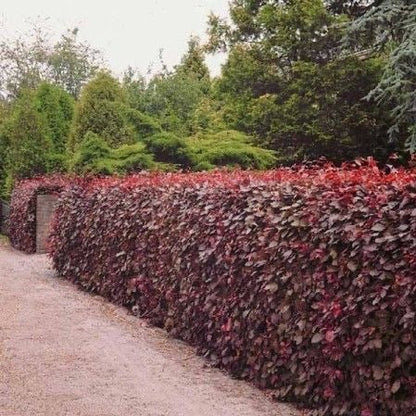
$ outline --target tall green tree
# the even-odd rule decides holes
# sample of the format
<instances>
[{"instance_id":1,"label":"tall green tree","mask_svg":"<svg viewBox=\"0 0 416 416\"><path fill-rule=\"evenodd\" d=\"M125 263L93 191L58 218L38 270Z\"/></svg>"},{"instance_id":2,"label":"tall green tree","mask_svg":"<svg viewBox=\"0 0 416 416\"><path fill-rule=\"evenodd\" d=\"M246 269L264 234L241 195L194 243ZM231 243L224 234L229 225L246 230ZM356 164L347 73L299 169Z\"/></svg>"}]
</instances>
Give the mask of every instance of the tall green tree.
<instances>
[{"instance_id":1,"label":"tall green tree","mask_svg":"<svg viewBox=\"0 0 416 416\"><path fill-rule=\"evenodd\" d=\"M17 179L29 177L48 172L52 147L52 143L48 134L48 127L45 117L38 111L35 92L28 90L22 92L18 100L14 103L10 112L10 116L4 121L1 131L1 139L7 146L6 155L5 170L7 175L6 180L6 193L11 191L13 183Z\"/></svg>"},{"instance_id":2,"label":"tall green tree","mask_svg":"<svg viewBox=\"0 0 416 416\"><path fill-rule=\"evenodd\" d=\"M186 53L181 59L180 64L175 67L175 71L182 74L197 78L200 81L204 81L207 83L207 87L209 86L210 76L209 70L207 65L205 61L205 52L203 47L200 43L199 38L195 37L191 37L188 43L188 48Z\"/></svg>"},{"instance_id":3,"label":"tall green tree","mask_svg":"<svg viewBox=\"0 0 416 416\"><path fill-rule=\"evenodd\" d=\"M0 104L0 197L3 196L4 187L4 183L7 175L6 168L6 161L8 146L9 145L7 136L5 133L5 122L8 116L9 106L7 102L1 99Z\"/></svg>"},{"instance_id":4,"label":"tall green tree","mask_svg":"<svg viewBox=\"0 0 416 416\"><path fill-rule=\"evenodd\" d=\"M346 21L344 17L329 13L322 0L274 0L268 1L234 0L230 2L230 11L231 23L214 15L210 15L208 32L210 36L210 40L207 46L208 50L228 49L238 45L249 45L264 61L275 65L276 72L289 68L292 63L300 60L323 63L328 61L338 54L338 47L341 36L339 25Z\"/></svg>"},{"instance_id":5,"label":"tall green tree","mask_svg":"<svg viewBox=\"0 0 416 416\"><path fill-rule=\"evenodd\" d=\"M356 18L361 16L374 5L378 1L364 0L326 0L325 4L327 5L328 10L335 14L344 14L351 18Z\"/></svg>"},{"instance_id":6,"label":"tall green tree","mask_svg":"<svg viewBox=\"0 0 416 416\"><path fill-rule=\"evenodd\" d=\"M407 136L406 147L412 153L416 153L416 14L416 3L412 0L380 0L372 3L364 15L355 20L352 24L347 37L350 45L356 46L358 37L363 48L369 48L375 53L385 53L388 57L380 82L367 95L368 99L375 99L380 105L387 104L391 110L392 121L388 132L391 139L396 140L404 130Z\"/></svg>"},{"instance_id":7,"label":"tall green tree","mask_svg":"<svg viewBox=\"0 0 416 416\"><path fill-rule=\"evenodd\" d=\"M122 87L126 96L127 102L130 107L139 111L145 111L147 104L147 81L145 77L137 70L130 66L124 71L122 78Z\"/></svg>"},{"instance_id":8,"label":"tall green tree","mask_svg":"<svg viewBox=\"0 0 416 416\"><path fill-rule=\"evenodd\" d=\"M117 147L123 144L127 144L132 143L136 140L134 128L127 120L128 107L126 104L126 96L119 82L107 72L99 72L85 87L77 104L68 148L70 152L74 152L79 144L83 141L85 135L89 132L96 134L105 140L109 146Z\"/></svg>"},{"instance_id":9,"label":"tall green tree","mask_svg":"<svg viewBox=\"0 0 416 416\"><path fill-rule=\"evenodd\" d=\"M70 132L71 125L74 112L74 101L71 95L61 88L51 84L45 83L41 83L36 91L35 96L38 111L44 115L49 132L48 132L53 148L53 152L63 154L65 153Z\"/></svg>"},{"instance_id":10,"label":"tall green tree","mask_svg":"<svg viewBox=\"0 0 416 416\"><path fill-rule=\"evenodd\" d=\"M332 12L322 0L266 1L234 0L230 4L231 23L211 16L209 49L228 48L229 56L216 87L216 96L221 101L225 120L230 127L248 132L256 137L258 143L278 151L282 162L287 162L323 156L340 161L363 155L374 155L383 159L391 149L385 142L388 116L383 107L377 108L374 102L366 102L362 100L381 78L382 59L377 57L370 60L363 60L358 57L341 55L340 47L348 18L345 14Z\"/></svg>"},{"instance_id":11,"label":"tall green tree","mask_svg":"<svg viewBox=\"0 0 416 416\"><path fill-rule=\"evenodd\" d=\"M180 136L186 136L191 134L195 122L193 115L203 99L209 96L211 87L211 82L208 68L205 62L205 53L197 38L191 38L188 44L188 49L179 63L171 71L162 63L163 69L152 76L148 82L141 76L136 74L130 69L125 73L123 86L127 93L129 104L135 109L156 119L164 130L172 132Z\"/></svg>"},{"instance_id":12,"label":"tall green tree","mask_svg":"<svg viewBox=\"0 0 416 416\"><path fill-rule=\"evenodd\" d=\"M48 80L62 87L75 98L79 97L82 88L100 69L103 65L103 59L99 50L78 39L79 29L75 28L62 33L59 41L52 46L52 50L47 58L49 69Z\"/></svg>"},{"instance_id":13,"label":"tall green tree","mask_svg":"<svg viewBox=\"0 0 416 416\"><path fill-rule=\"evenodd\" d=\"M91 47L88 43L80 41L78 37L79 32L77 28L68 30L62 34L57 42L51 41L51 35L42 26L36 25L29 33L25 33L14 39L9 37L0 39L0 91L5 97L16 98L22 89L34 89L43 81L51 83L62 87L74 97L78 97L82 87L103 65L101 54L98 50Z\"/></svg>"}]
</instances>

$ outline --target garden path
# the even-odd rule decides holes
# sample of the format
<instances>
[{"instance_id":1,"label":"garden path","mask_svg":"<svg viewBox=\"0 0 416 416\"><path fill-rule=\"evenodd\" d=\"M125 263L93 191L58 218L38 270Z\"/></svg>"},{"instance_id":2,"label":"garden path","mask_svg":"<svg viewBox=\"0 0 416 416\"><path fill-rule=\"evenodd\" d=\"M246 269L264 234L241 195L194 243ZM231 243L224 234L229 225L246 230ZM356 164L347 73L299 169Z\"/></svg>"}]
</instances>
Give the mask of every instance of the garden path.
<instances>
[{"instance_id":1,"label":"garden path","mask_svg":"<svg viewBox=\"0 0 416 416\"><path fill-rule=\"evenodd\" d=\"M244 382L233 380L218 370L209 367L202 358L196 356L192 348L170 337L162 330L148 326L145 322L130 315L124 309L77 290L73 285L54 277L48 258L43 255L28 256L14 250L0 240L0 416L235 416L294 416L298 413L289 406L272 402L265 394Z\"/></svg>"}]
</instances>

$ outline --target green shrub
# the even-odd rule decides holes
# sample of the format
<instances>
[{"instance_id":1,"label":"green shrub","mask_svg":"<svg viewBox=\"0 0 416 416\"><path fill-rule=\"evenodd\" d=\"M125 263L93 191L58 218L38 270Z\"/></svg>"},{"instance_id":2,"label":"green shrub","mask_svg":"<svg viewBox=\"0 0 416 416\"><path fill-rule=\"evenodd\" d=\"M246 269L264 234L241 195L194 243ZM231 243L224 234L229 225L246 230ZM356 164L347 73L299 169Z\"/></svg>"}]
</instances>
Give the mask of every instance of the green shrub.
<instances>
[{"instance_id":1,"label":"green shrub","mask_svg":"<svg viewBox=\"0 0 416 416\"><path fill-rule=\"evenodd\" d=\"M66 154L64 153L59 153L53 152L49 154L48 163L48 172L63 173L67 171L68 166L68 159Z\"/></svg>"},{"instance_id":2,"label":"green shrub","mask_svg":"<svg viewBox=\"0 0 416 416\"><path fill-rule=\"evenodd\" d=\"M74 110L74 101L70 94L58 87L47 83L42 83L37 89L35 95L36 105L39 113L43 114L45 118L49 136L55 153L65 153L67 146L67 141L69 136Z\"/></svg>"},{"instance_id":3,"label":"green shrub","mask_svg":"<svg viewBox=\"0 0 416 416\"><path fill-rule=\"evenodd\" d=\"M70 164L70 169L78 173L98 173L109 174L113 173L112 168L104 161L110 158L111 153L111 149L103 138L92 132L88 132L82 141Z\"/></svg>"},{"instance_id":4,"label":"green shrub","mask_svg":"<svg viewBox=\"0 0 416 416\"><path fill-rule=\"evenodd\" d=\"M116 159L125 159L137 153L143 153L146 151L146 147L144 143L143 142L139 142L131 145L123 145L117 148L112 150L112 156Z\"/></svg>"},{"instance_id":5,"label":"green shrub","mask_svg":"<svg viewBox=\"0 0 416 416\"><path fill-rule=\"evenodd\" d=\"M155 160L159 162L178 165L183 168L191 167L193 163L190 150L186 140L179 137L171 133L164 132L148 138L145 141L147 149L154 154Z\"/></svg>"},{"instance_id":6,"label":"green shrub","mask_svg":"<svg viewBox=\"0 0 416 416\"><path fill-rule=\"evenodd\" d=\"M206 161L202 161L200 162L194 166L193 170L196 171L207 171L215 169L216 166Z\"/></svg>"},{"instance_id":7,"label":"green shrub","mask_svg":"<svg viewBox=\"0 0 416 416\"><path fill-rule=\"evenodd\" d=\"M130 145L123 145L115 149L111 148L103 138L94 133L88 132L71 162L71 170L80 173L88 172L92 173L111 174L115 173L124 174L144 170L152 170L173 171L179 168L198 171L211 170L217 167L238 167L244 169L256 169L263 170L273 166L277 162L273 152L259 148L251 144L248 137L241 133L233 131L225 131L215 134L204 134L184 139L167 132L160 133L146 138L141 142Z\"/></svg>"},{"instance_id":8,"label":"green shrub","mask_svg":"<svg viewBox=\"0 0 416 416\"><path fill-rule=\"evenodd\" d=\"M16 179L27 178L50 172L64 172L66 168L66 156L65 152L73 111L73 98L60 88L43 82L36 90L22 90L20 96L6 106L1 107L0 128L0 193L3 197L8 198Z\"/></svg>"},{"instance_id":9,"label":"green shrub","mask_svg":"<svg viewBox=\"0 0 416 416\"><path fill-rule=\"evenodd\" d=\"M235 131L223 131L215 134L202 134L186 139L186 142L191 152L191 156L195 170L205 170L206 166L209 170L214 166L224 166L239 167L245 169L256 169L263 170L274 166L276 162L276 158L274 152L257 147L250 143L250 138L245 134Z\"/></svg>"},{"instance_id":10,"label":"green shrub","mask_svg":"<svg viewBox=\"0 0 416 416\"><path fill-rule=\"evenodd\" d=\"M126 107L126 119L131 123L135 130L139 138L145 138L162 132L162 129L159 123L152 117L137 110Z\"/></svg>"},{"instance_id":11,"label":"green shrub","mask_svg":"<svg viewBox=\"0 0 416 416\"><path fill-rule=\"evenodd\" d=\"M153 169L155 166L152 155L145 152L145 146L142 142L132 145L124 145L116 149L111 149L103 138L94 133L88 132L74 156L70 165L71 170L78 173L91 173L109 175L117 173L124 174L142 170L146 170Z\"/></svg>"},{"instance_id":12,"label":"green shrub","mask_svg":"<svg viewBox=\"0 0 416 416\"><path fill-rule=\"evenodd\" d=\"M4 168L6 177L5 181L6 193L11 191L15 179L18 179L30 177L48 172L49 156L53 146L48 133L48 128L46 120L43 114L39 113L33 91L26 90L22 92L20 98L15 101L8 117L3 123L1 131L1 140L5 145L2 151L4 155Z\"/></svg>"},{"instance_id":13,"label":"green shrub","mask_svg":"<svg viewBox=\"0 0 416 416\"><path fill-rule=\"evenodd\" d=\"M144 144L139 142L133 145L124 145L117 149L113 150L111 155L113 162L115 168L118 173L125 174L134 172L142 170L149 170L155 168L155 163L153 159L153 155L146 153L146 148Z\"/></svg>"},{"instance_id":14,"label":"green shrub","mask_svg":"<svg viewBox=\"0 0 416 416\"><path fill-rule=\"evenodd\" d=\"M76 108L71 137L68 148L71 152L75 152L87 133L92 132L100 136L111 146L116 147L123 144L130 144L135 142L135 133L133 127L126 118L126 111L125 98L120 85L117 80L107 73L103 72L97 75L90 83L86 85L82 93Z\"/></svg>"}]
</instances>

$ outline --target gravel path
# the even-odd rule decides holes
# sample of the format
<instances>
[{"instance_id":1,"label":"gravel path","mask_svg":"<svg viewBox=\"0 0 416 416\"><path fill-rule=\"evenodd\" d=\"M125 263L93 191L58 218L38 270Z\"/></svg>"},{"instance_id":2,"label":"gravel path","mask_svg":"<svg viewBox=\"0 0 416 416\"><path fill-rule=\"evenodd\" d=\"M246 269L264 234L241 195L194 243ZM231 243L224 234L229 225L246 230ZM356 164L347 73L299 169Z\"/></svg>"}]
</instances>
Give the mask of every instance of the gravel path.
<instances>
[{"instance_id":1,"label":"gravel path","mask_svg":"<svg viewBox=\"0 0 416 416\"><path fill-rule=\"evenodd\" d=\"M78 290L69 283L55 278L46 255L28 256L15 251L0 241L0 416L228 416L298 416L291 406L271 402L263 393L244 382L233 380L219 371L205 366L205 361L196 356L192 348L170 338L164 331L147 326L145 322L127 314L125 310Z\"/></svg>"}]
</instances>

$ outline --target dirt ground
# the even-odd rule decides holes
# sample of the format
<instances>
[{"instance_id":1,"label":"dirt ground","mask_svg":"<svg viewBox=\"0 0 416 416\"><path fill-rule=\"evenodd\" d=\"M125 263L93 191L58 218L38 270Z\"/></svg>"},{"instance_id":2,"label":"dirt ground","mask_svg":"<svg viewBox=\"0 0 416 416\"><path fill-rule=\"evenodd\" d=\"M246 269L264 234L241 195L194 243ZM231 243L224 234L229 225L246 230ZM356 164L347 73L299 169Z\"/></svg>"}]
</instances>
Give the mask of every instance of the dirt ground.
<instances>
[{"instance_id":1,"label":"dirt ground","mask_svg":"<svg viewBox=\"0 0 416 416\"><path fill-rule=\"evenodd\" d=\"M218 370L207 367L204 360L196 356L193 349L169 337L164 331L147 326L145 322L130 315L123 309L110 304L99 298L80 292L70 284L54 277L47 257L43 255L26 256L12 249L0 241L0 416L238 416L297 416L297 412L289 406L272 402L260 391L244 382L233 380Z\"/></svg>"}]
</instances>

